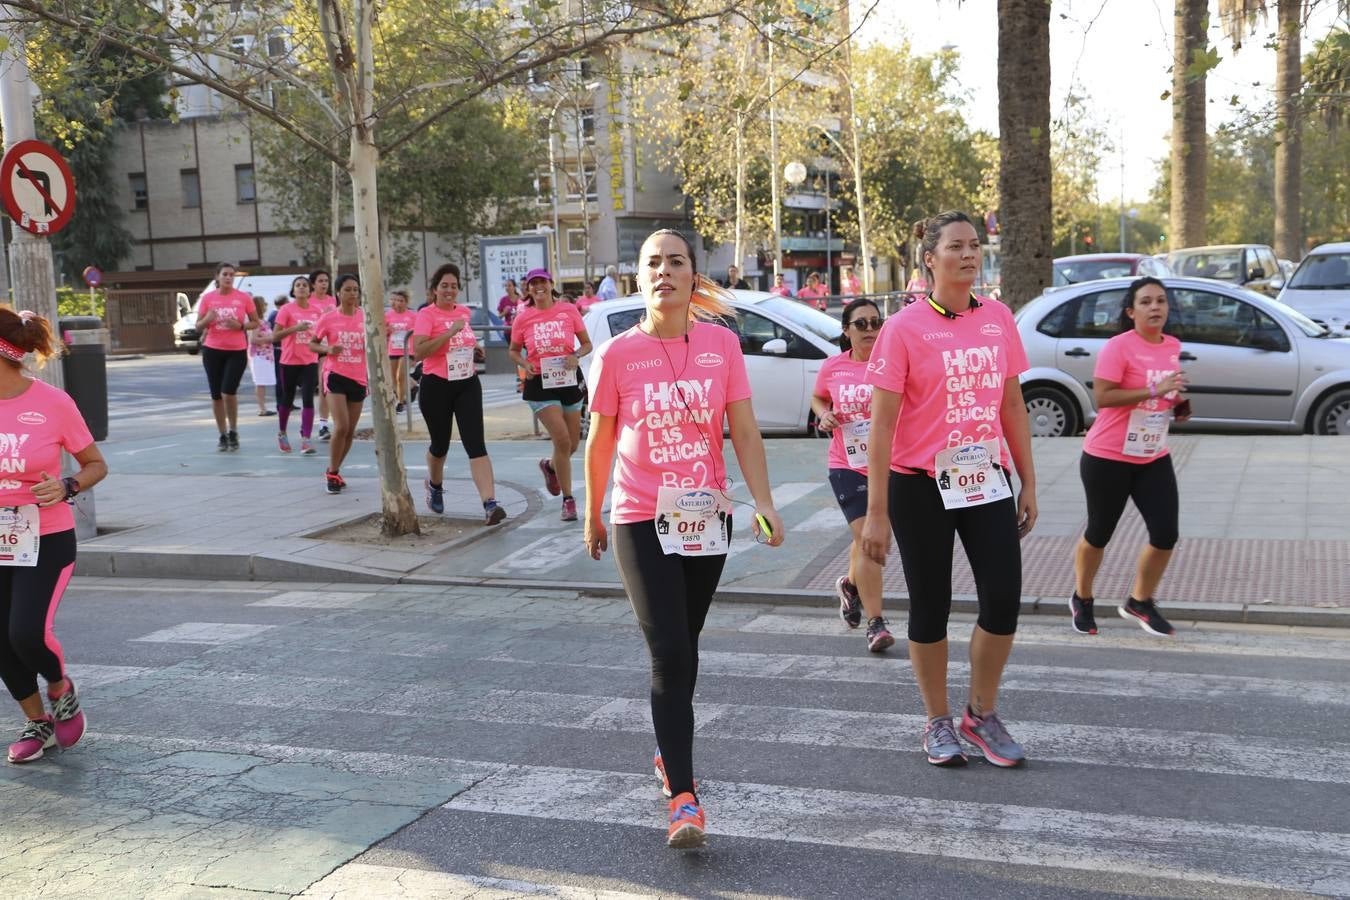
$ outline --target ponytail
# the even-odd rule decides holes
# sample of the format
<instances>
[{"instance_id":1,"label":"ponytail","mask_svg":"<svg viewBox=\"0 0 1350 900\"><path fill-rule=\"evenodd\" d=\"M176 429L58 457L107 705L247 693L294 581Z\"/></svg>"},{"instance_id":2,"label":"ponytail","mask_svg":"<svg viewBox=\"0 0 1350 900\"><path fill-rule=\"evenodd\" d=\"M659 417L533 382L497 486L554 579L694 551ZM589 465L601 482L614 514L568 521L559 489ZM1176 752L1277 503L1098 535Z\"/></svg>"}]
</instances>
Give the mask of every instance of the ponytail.
<instances>
[{"instance_id":1,"label":"ponytail","mask_svg":"<svg viewBox=\"0 0 1350 900\"><path fill-rule=\"evenodd\" d=\"M723 287L701 274L695 273L694 286L691 296L690 307L690 317L705 320L734 318L737 314L731 303L733 296L729 289Z\"/></svg>"},{"instance_id":2,"label":"ponytail","mask_svg":"<svg viewBox=\"0 0 1350 900\"><path fill-rule=\"evenodd\" d=\"M64 346L56 339L46 319L28 310L17 312L7 306L0 306L0 358L16 368L22 367L24 355L30 353L35 356L38 367L45 365L47 361L64 353Z\"/></svg>"}]
</instances>

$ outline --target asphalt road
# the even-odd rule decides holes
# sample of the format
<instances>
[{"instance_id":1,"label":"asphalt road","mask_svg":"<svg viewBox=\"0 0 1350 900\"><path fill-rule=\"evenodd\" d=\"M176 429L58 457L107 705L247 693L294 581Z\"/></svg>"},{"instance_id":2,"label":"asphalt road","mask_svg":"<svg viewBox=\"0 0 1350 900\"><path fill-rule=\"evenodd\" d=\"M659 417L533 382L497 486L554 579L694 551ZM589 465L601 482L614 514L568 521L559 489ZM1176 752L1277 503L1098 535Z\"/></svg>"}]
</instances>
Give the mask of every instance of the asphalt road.
<instances>
[{"instance_id":1,"label":"asphalt road","mask_svg":"<svg viewBox=\"0 0 1350 900\"><path fill-rule=\"evenodd\" d=\"M1350 894L1350 737L1345 730L1350 633L1208 626L1174 644L1104 615L1099 638L1078 637L1062 621L1028 620L1018 639L999 703L1004 719L1028 749L1028 766L1005 771L976 760L965 770L935 770L920 756L921 709L904 648L876 657L829 610L716 603L701 645L696 766L711 833L709 849L684 854L664 849L663 807L652 772L645 650L625 602L559 591L76 579L56 623L91 720L84 744L26 767L0 766L0 892L7 896L605 897L1258 897ZM969 618L954 623L952 702L962 699Z\"/></svg>"}]
</instances>

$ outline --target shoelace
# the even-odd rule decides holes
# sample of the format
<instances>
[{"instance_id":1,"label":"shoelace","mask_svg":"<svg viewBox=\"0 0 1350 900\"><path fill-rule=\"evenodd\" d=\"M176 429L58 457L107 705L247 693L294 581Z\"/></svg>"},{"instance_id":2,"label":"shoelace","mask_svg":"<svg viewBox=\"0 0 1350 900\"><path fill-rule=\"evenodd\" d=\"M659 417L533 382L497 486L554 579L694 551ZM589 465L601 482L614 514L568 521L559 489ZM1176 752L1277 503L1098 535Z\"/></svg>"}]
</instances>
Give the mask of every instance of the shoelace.
<instances>
[{"instance_id":1,"label":"shoelace","mask_svg":"<svg viewBox=\"0 0 1350 900\"><path fill-rule=\"evenodd\" d=\"M65 721L73 717L79 710L79 705L73 686L52 703L53 715L59 720Z\"/></svg>"},{"instance_id":2,"label":"shoelace","mask_svg":"<svg viewBox=\"0 0 1350 900\"><path fill-rule=\"evenodd\" d=\"M20 742L28 739L44 741L53 733L53 728L50 722L44 721L38 721L30 720L25 726L19 738Z\"/></svg>"},{"instance_id":3,"label":"shoelace","mask_svg":"<svg viewBox=\"0 0 1350 900\"><path fill-rule=\"evenodd\" d=\"M952 719L948 716L934 721L930 730L930 744L959 744L959 742Z\"/></svg>"},{"instance_id":4,"label":"shoelace","mask_svg":"<svg viewBox=\"0 0 1350 900\"><path fill-rule=\"evenodd\" d=\"M1005 743L1012 742L1011 736L995 713L989 713L980 720L979 728L985 731L987 738L995 743Z\"/></svg>"}]
</instances>

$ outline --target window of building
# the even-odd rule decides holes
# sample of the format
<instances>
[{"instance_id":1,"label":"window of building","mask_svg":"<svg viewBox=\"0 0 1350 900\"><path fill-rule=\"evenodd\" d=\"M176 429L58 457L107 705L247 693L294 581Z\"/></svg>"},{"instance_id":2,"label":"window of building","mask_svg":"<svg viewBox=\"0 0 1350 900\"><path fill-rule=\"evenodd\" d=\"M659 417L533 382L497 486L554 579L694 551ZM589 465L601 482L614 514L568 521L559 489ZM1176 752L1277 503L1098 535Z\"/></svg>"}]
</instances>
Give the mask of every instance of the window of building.
<instances>
[{"instance_id":1,"label":"window of building","mask_svg":"<svg viewBox=\"0 0 1350 900\"><path fill-rule=\"evenodd\" d=\"M199 177L197 169L185 169L180 171L181 188L183 203L183 208L199 208L201 204L201 197Z\"/></svg>"},{"instance_id":2,"label":"window of building","mask_svg":"<svg viewBox=\"0 0 1350 900\"><path fill-rule=\"evenodd\" d=\"M249 38L245 36L236 36L231 39L230 44L231 48L235 53L244 54L248 51L250 44Z\"/></svg>"},{"instance_id":3,"label":"window of building","mask_svg":"<svg viewBox=\"0 0 1350 900\"><path fill-rule=\"evenodd\" d=\"M566 230L567 250L569 254L578 255L584 254L586 249L586 235L584 229L576 229L570 228Z\"/></svg>"},{"instance_id":4,"label":"window of building","mask_svg":"<svg viewBox=\"0 0 1350 900\"><path fill-rule=\"evenodd\" d=\"M598 199L598 195L595 165L584 165L582 179L584 185L586 200L593 202ZM567 192L567 200L573 202L580 201L582 185L578 184L576 170L570 170L566 176Z\"/></svg>"},{"instance_id":5,"label":"window of building","mask_svg":"<svg viewBox=\"0 0 1350 900\"><path fill-rule=\"evenodd\" d=\"M536 199L536 203L540 205L546 205L552 203L552 179L550 173L546 170L540 170L536 175L534 180Z\"/></svg>"},{"instance_id":6,"label":"window of building","mask_svg":"<svg viewBox=\"0 0 1350 900\"><path fill-rule=\"evenodd\" d=\"M254 167L249 164L235 166L235 175L237 203L242 204L250 204L256 202L256 193L254 171Z\"/></svg>"},{"instance_id":7,"label":"window of building","mask_svg":"<svg viewBox=\"0 0 1350 900\"><path fill-rule=\"evenodd\" d=\"M581 79L586 80L590 79L594 73L595 67L594 63L591 57L587 56L582 58L579 62L578 71Z\"/></svg>"},{"instance_id":8,"label":"window of building","mask_svg":"<svg viewBox=\"0 0 1350 900\"><path fill-rule=\"evenodd\" d=\"M283 56L287 53L286 38L284 29L279 28L275 28L269 33L267 44L267 52L270 57L276 57Z\"/></svg>"},{"instance_id":9,"label":"window of building","mask_svg":"<svg viewBox=\"0 0 1350 900\"><path fill-rule=\"evenodd\" d=\"M145 172L129 173L129 179L133 205L133 209L139 210L148 209L148 192Z\"/></svg>"},{"instance_id":10,"label":"window of building","mask_svg":"<svg viewBox=\"0 0 1350 900\"><path fill-rule=\"evenodd\" d=\"M580 110L580 130L583 140L587 143L594 143L595 137L595 115L593 107L582 107Z\"/></svg>"}]
</instances>

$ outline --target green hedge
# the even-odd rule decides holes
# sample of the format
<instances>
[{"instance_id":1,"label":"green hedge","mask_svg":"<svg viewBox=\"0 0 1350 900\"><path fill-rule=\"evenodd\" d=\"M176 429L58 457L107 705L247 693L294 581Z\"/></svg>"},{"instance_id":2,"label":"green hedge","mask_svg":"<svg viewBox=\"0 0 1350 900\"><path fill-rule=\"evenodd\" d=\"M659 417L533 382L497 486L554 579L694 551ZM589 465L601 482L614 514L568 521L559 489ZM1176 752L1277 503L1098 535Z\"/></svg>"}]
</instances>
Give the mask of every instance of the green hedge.
<instances>
[{"instance_id":1,"label":"green hedge","mask_svg":"<svg viewBox=\"0 0 1350 900\"><path fill-rule=\"evenodd\" d=\"M105 318L105 293L99 289L94 292L95 304L91 312L90 295L88 289L77 289L69 287L57 288L58 312L61 317L80 315L88 315L95 314L101 318Z\"/></svg>"}]
</instances>

